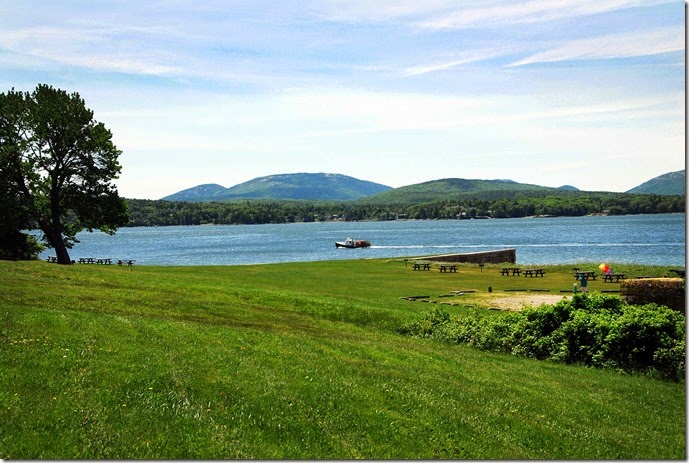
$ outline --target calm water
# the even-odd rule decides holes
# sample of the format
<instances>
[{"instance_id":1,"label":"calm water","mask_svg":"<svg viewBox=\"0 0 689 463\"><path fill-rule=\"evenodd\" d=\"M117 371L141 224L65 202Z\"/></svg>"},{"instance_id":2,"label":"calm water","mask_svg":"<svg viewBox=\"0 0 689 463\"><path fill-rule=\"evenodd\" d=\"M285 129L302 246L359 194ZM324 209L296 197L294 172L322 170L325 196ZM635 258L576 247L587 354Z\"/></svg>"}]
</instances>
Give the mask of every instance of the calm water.
<instances>
[{"instance_id":1,"label":"calm water","mask_svg":"<svg viewBox=\"0 0 689 463\"><path fill-rule=\"evenodd\" d=\"M664 214L606 217L494 219L486 220L467 220L330 223L309 223L262 225L121 228L114 237L99 232L78 234L80 241L70 252L71 259L82 257L132 259L143 265L226 265L367 258L415 256L434 254L471 252L515 248L518 264L574 263L584 261L598 261L685 266L685 214ZM350 237L372 241L372 247L365 249L336 249L334 242ZM55 254L50 250L46 250L41 257Z\"/></svg>"}]
</instances>

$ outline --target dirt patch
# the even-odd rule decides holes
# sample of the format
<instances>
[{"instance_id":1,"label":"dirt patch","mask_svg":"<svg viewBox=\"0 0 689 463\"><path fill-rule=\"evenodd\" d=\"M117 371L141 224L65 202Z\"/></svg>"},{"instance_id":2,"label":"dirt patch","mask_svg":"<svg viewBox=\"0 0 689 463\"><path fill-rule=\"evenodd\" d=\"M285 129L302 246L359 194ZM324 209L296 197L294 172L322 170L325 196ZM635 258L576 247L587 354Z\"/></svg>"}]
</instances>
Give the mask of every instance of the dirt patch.
<instances>
[{"instance_id":1,"label":"dirt patch","mask_svg":"<svg viewBox=\"0 0 689 463\"><path fill-rule=\"evenodd\" d=\"M495 307L506 310L519 310L527 306L537 307L544 304L554 304L558 302L565 296L552 294L537 294L521 293L507 296L494 296L488 301L491 307Z\"/></svg>"}]
</instances>

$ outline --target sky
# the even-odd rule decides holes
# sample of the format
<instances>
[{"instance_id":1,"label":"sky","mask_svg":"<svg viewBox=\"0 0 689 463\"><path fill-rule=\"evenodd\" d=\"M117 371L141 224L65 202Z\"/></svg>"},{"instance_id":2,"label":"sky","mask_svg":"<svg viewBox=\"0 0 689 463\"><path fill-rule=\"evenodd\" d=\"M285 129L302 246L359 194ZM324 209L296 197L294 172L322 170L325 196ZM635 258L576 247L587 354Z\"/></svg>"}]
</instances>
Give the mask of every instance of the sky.
<instances>
[{"instance_id":1,"label":"sky","mask_svg":"<svg viewBox=\"0 0 689 463\"><path fill-rule=\"evenodd\" d=\"M122 197L154 200L197 185L214 183L230 187L265 175L307 172L337 173L396 187L445 178L502 179L553 187L569 185L588 191L626 191L654 177L685 168L685 3L678 0L395 0L82 0L0 0L0 93L13 89L31 91L40 83L80 94L96 119L112 131L123 172L115 182Z\"/></svg>"}]
</instances>

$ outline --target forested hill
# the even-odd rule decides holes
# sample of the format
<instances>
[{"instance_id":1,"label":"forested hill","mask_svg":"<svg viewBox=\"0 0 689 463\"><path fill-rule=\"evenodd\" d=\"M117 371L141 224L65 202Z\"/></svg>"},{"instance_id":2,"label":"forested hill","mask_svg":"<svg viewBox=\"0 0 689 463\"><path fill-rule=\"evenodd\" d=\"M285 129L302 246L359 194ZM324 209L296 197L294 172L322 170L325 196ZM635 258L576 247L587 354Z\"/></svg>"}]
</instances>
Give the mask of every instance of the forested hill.
<instances>
[{"instance_id":1,"label":"forested hill","mask_svg":"<svg viewBox=\"0 0 689 463\"><path fill-rule=\"evenodd\" d=\"M368 204L413 204L443 200L471 198L492 199L508 196L512 193L521 195L530 192L553 192L562 191L579 192L575 186L566 185L556 188L520 183L510 180L489 180L454 178L435 180L393 189L388 186L339 174L308 173L274 175L257 178L229 188L216 184L199 185L165 197L163 200L201 202L247 199L277 200L338 201L358 200ZM671 195L684 195L685 175L684 171L669 173L650 180L627 192L636 193Z\"/></svg>"},{"instance_id":2,"label":"forested hill","mask_svg":"<svg viewBox=\"0 0 689 463\"><path fill-rule=\"evenodd\" d=\"M505 192L511 193L516 192L537 191L541 192L558 190L558 189L529 184L520 183L510 180L487 180L452 178L446 178L402 187L386 191L360 200L360 202L368 204L415 204L440 200L457 199L470 196L475 197L500 195Z\"/></svg>"},{"instance_id":3,"label":"forested hill","mask_svg":"<svg viewBox=\"0 0 689 463\"><path fill-rule=\"evenodd\" d=\"M658 195L570 191L554 189L545 189L540 191L528 190L520 192L510 191L489 191L471 196L420 203L370 203L369 199L356 201L295 201L247 200L223 202L177 202L128 199L130 226L198 225L203 224L250 224L306 222L338 220L352 221L367 220L430 219L451 219L481 217L500 218L538 216L581 216L591 214L607 214L611 215L632 214L685 213L685 195Z\"/></svg>"},{"instance_id":4,"label":"forested hill","mask_svg":"<svg viewBox=\"0 0 689 463\"><path fill-rule=\"evenodd\" d=\"M644 193L668 195L685 195L686 181L685 170L680 171L672 172L656 177L628 191L628 193Z\"/></svg>"},{"instance_id":5,"label":"forested hill","mask_svg":"<svg viewBox=\"0 0 689 463\"><path fill-rule=\"evenodd\" d=\"M259 178L229 189L213 184L199 186L168 197L185 199L173 201L128 200L131 226L221 224L249 224L305 222L338 220L459 219L478 217L499 218L539 216L581 216L589 214L645 214L685 212L685 195L649 194L580 191L571 185L554 188L519 183L509 180L479 180L452 178L431 181L395 189L337 174L286 174ZM311 200L304 190L310 190ZM256 199L230 199L239 197ZM359 199L350 199L354 195Z\"/></svg>"},{"instance_id":6,"label":"forested hill","mask_svg":"<svg viewBox=\"0 0 689 463\"><path fill-rule=\"evenodd\" d=\"M311 200L333 200L337 201L352 200L376 194L390 189L392 187L339 174L319 173L296 173L259 177L229 188L225 188L217 184L201 185L166 196L163 200L200 202L211 201L223 201L241 199Z\"/></svg>"}]
</instances>

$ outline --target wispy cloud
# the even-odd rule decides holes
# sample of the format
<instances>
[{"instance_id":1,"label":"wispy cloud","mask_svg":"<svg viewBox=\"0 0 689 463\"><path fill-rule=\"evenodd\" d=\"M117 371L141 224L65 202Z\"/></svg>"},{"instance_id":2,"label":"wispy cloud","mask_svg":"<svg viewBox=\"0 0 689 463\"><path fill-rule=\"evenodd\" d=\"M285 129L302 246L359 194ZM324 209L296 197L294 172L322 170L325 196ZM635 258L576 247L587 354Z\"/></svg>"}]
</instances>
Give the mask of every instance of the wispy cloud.
<instances>
[{"instance_id":1,"label":"wispy cloud","mask_svg":"<svg viewBox=\"0 0 689 463\"><path fill-rule=\"evenodd\" d=\"M512 24L524 24L542 22L586 15L598 14L626 8L650 5L668 2L659 0L538 0L523 2L493 2L474 8L462 8L435 17L431 19L419 21L416 26L427 29L453 29L488 26L500 26Z\"/></svg>"},{"instance_id":2,"label":"wispy cloud","mask_svg":"<svg viewBox=\"0 0 689 463\"><path fill-rule=\"evenodd\" d=\"M588 39L572 41L555 48L534 54L528 57L510 64L512 67L530 64L589 59L607 59L646 56L684 50L684 42L683 31L673 28L661 29L625 34L606 35Z\"/></svg>"},{"instance_id":3,"label":"wispy cloud","mask_svg":"<svg viewBox=\"0 0 689 463\"><path fill-rule=\"evenodd\" d=\"M325 20L350 23L367 22L379 22L407 20L439 13L456 7L456 0L427 0L423 1L413 0L317 0L311 7L314 15Z\"/></svg>"},{"instance_id":4,"label":"wispy cloud","mask_svg":"<svg viewBox=\"0 0 689 463\"><path fill-rule=\"evenodd\" d=\"M656 166L684 164L684 71L677 50L684 50L684 5L676 0L417 0L209 0L201 2L174 0L69 1L29 0L0 4L0 85L30 91L39 81L80 93L113 133L124 155L128 197L158 197L176 190L181 179L189 183L189 156L193 156L199 183L207 183L211 174L226 183L283 169L342 170L341 157L349 160L344 174L368 178L373 171L390 177L370 179L400 185L407 181L436 179L454 169L460 175L509 176L522 168L538 184L545 163L576 186L599 177L627 183L632 170L645 177L649 166L631 162L621 177L618 163L586 170L575 181L566 161L582 154L597 158L619 153L652 156ZM158 165L170 177L166 186L142 181ZM478 162L463 162L467 153L474 153ZM565 65L528 66L537 63L561 63Z\"/></svg>"},{"instance_id":5,"label":"wispy cloud","mask_svg":"<svg viewBox=\"0 0 689 463\"><path fill-rule=\"evenodd\" d=\"M420 65L408 67L404 69L404 75L409 76L413 76L426 74L434 72L441 71L476 62L488 60L503 55L505 51L485 50L479 50L474 52L464 54L454 59L447 60L443 62L438 62L431 64Z\"/></svg>"},{"instance_id":6,"label":"wispy cloud","mask_svg":"<svg viewBox=\"0 0 689 463\"><path fill-rule=\"evenodd\" d=\"M72 28L62 27L33 27L15 31L0 32L0 46L15 53L69 66L79 66L87 69L149 75L169 75L181 71L171 58L172 54L160 49L149 49L144 46L135 47L122 41L122 37L133 34L133 30L107 30L91 27ZM146 31L149 36L152 32Z\"/></svg>"}]
</instances>

